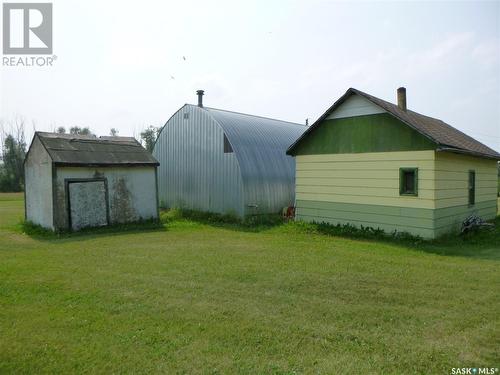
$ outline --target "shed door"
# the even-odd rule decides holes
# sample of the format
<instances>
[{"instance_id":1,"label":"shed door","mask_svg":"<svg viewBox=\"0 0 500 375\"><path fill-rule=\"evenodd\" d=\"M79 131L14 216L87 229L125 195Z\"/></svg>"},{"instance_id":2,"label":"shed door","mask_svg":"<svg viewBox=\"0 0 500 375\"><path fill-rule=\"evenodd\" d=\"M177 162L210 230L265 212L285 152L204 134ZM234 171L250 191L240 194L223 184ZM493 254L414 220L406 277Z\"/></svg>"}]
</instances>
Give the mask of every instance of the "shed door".
<instances>
[{"instance_id":1,"label":"shed door","mask_svg":"<svg viewBox=\"0 0 500 375\"><path fill-rule=\"evenodd\" d=\"M105 180L91 181L68 182L69 204L69 211L72 230L78 230L85 227L90 227L103 226L108 224L107 213L106 190Z\"/></svg>"}]
</instances>

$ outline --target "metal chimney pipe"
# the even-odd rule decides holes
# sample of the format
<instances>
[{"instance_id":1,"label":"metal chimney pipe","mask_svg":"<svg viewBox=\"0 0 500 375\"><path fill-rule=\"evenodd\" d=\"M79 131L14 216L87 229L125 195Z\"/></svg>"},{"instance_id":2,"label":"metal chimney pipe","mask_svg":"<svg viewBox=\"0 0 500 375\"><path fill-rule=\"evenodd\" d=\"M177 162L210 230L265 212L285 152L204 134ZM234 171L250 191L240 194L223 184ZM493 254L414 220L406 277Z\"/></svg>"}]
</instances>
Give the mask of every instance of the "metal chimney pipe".
<instances>
[{"instance_id":1,"label":"metal chimney pipe","mask_svg":"<svg viewBox=\"0 0 500 375\"><path fill-rule=\"evenodd\" d=\"M405 87L399 87L397 90L397 98L398 106L401 110L406 111L407 109L406 89Z\"/></svg>"},{"instance_id":2,"label":"metal chimney pipe","mask_svg":"<svg viewBox=\"0 0 500 375\"><path fill-rule=\"evenodd\" d=\"M204 90L197 90L197 93L196 91L198 98L198 105L199 107L203 107L203 98L202 98L204 94Z\"/></svg>"}]
</instances>

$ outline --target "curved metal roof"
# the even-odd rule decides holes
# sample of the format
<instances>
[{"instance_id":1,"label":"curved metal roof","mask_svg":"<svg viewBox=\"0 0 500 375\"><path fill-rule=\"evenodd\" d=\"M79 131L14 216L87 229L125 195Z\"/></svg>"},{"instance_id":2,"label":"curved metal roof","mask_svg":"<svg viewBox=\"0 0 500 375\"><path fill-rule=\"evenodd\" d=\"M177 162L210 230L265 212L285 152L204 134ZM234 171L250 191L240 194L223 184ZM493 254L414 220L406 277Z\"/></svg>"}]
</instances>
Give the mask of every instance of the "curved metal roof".
<instances>
[{"instance_id":1,"label":"curved metal roof","mask_svg":"<svg viewBox=\"0 0 500 375\"><path fill-rule=\"evenodd\" d=\"M257 187L265 189L266 184L275 183L294 184L295 163L292 157L285 154L289 145L295 141L306 129L305 125L245 114L212 108L203 107L223 129L237 157L245 187L250 190Z\"/></svg>"},{"instance_id":2,"label":"curved metal roof","mask_svg":"<svg viewBox=\"0 0 500 375\"><path fill-rule=\"evenodd\" d=\"M283 207L294 204L295 182L295 161L293 157L286 155L286 148L307 129L304 125L218 109L185 104L166 123L159 135L153 152L161 162L159 170L160 195L166 204L175 207L176 203L190 208L218 212L235 212L240 215L279 212ZM232 153L223 153L223 137L223 133L231 145Z\"/></svg>"}]
</instances>

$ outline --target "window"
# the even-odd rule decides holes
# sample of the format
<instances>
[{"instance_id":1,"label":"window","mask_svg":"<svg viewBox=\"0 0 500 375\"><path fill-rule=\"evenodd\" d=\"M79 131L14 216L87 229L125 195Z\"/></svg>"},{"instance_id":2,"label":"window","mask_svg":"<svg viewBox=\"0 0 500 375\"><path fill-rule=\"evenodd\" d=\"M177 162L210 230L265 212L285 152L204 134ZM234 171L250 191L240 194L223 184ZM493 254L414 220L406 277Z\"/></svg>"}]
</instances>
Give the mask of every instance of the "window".
<instances>
[{"instance_id":1,"label":"window","mask_svg":"<svg viewBox=\"0 0 500 375\"><path fill-rule=\"evenodd\" d=\"M233 151L232 147L226 135L224 133L224 153L232 153Z\"/></svg>"},{"instance_id":2,"label":"window","mask_svg":"<svg viewBox=\"0 0 500 375\"><path fill-rule=\"evenodd\" d=\"M469 171L468 186L468 201L469 205L474 205L475 203L475 171Z\"/></svg>"},{"instance_id":3,"label":"window","mask_svg":"<svg viewBox=\"0 0 500 375\"><path fill-rule=\"evenodd\" d=\"M400 195L405 195L418 196L418 168L400 168Z\"/></svg>"},{"instance_id":4,"label":"window","mask_svg":"<svg viewBox=\"0 0 500 375\"><path fill-rule=\"evenodd\" d=\"M183 119L185 119L185 120L189 119L189 112L187 112L183 114Z\"/></svg>"}]
</instances>

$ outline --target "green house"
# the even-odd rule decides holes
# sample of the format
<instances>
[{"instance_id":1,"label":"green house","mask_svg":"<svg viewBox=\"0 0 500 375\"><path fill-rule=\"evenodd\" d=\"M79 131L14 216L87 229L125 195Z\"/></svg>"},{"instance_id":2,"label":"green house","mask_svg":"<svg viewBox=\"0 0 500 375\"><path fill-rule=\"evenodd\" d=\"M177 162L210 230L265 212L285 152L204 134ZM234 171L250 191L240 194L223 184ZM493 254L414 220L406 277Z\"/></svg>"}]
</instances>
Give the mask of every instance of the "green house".
<instances>
[{"instance_id":1,"label":"green house","mask_svg":"<svg viewBox=\"0 0 500 375\"><path fill-rule=\"evenodd\" d=\"M398 105L393 104L350 87L288 150L287 154L296 157L296 216L298 220L379 228L387 232L406 232L426 238L435 238L443 234L459 230L464 219L473 213L485 219L495 218L497 211L497 162L500 158L500 154L442 121L409 110L406 106L406 89L398 88Z\"/></svg>"}]
</instances>

